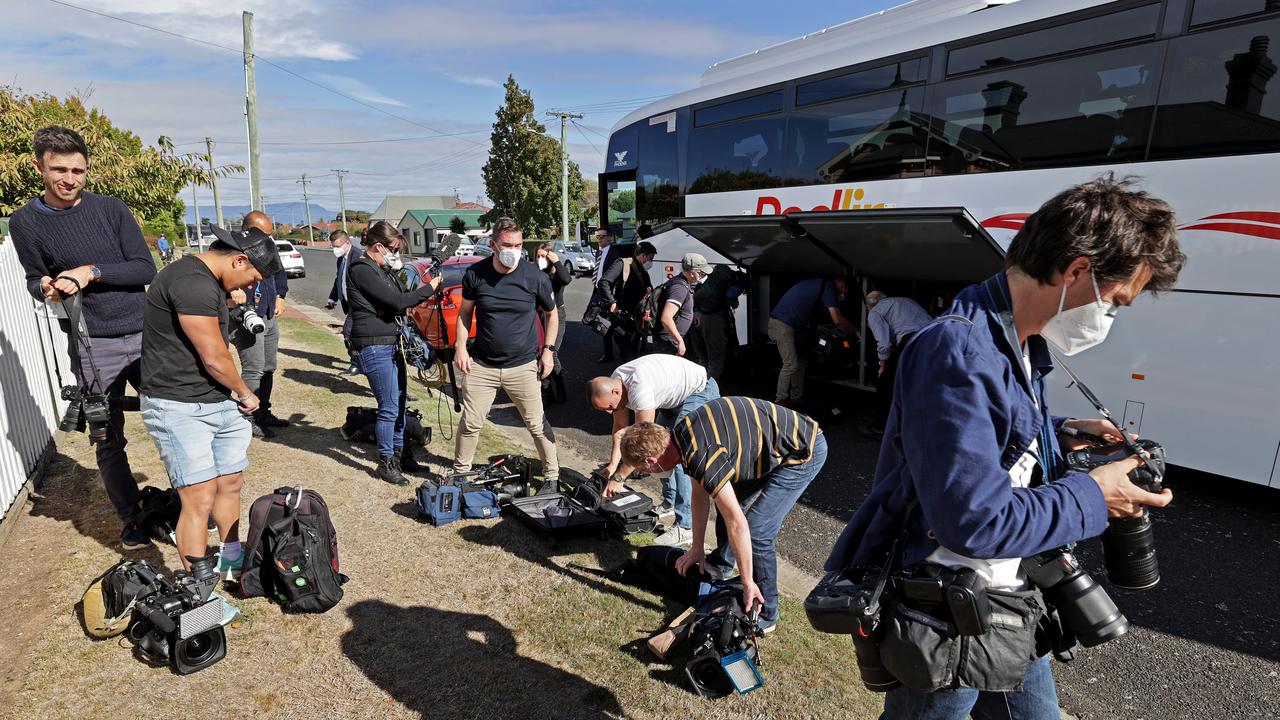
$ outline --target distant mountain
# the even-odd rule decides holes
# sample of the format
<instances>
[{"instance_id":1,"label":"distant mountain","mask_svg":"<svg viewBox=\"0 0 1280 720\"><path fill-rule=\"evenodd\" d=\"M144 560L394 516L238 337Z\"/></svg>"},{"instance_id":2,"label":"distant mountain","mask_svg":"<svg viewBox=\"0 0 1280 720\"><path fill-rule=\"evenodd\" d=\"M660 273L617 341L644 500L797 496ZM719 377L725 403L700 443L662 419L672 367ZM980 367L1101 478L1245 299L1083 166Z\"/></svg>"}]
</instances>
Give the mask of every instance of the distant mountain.
<instances>
[{"instance_id":1,"label":"distant mountain","mask_svg":"<svg viewBox=\"0 0 1280 720\"><path fill-rule=\"evenodd\" d=\"M307 208L303 202L288 202L286 203L268 203L265 210L273 222L294 225L305 224L307 220ZM223 220L229 224L233 219L242 217L251 210L249 205L229 205L223 204ZM312 222L319 222L331 220L336 217L337 212L312 203L310 209ZM201 199L200 210L203 217L216 222L216 213L213 203ZM185 223L194 223L194 209L188 205L185 216Z\"/></svg>"}]
</instances>

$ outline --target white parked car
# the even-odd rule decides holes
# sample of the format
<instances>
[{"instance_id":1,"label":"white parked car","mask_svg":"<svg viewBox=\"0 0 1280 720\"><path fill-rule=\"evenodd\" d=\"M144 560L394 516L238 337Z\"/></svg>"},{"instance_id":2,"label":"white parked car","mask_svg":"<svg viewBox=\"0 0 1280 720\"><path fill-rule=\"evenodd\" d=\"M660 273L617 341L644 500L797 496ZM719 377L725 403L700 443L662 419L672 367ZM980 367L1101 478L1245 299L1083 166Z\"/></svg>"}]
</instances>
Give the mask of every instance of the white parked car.
<instances>
[{"instance_id":1,"label":"white parked car","mask_svg":"<svg viewBox=\"0 0 1280 720\"><path fill-rule=\"evenodd\" d=\"M276 247L282 262L283 268L289 278L304 278L306 274L304 259L301 253L289 242L281 240L275 240Z\"/></svg>"},{"instance_id":2,"label":"white parked car","mask_svg":"<svg viewBox=\"0 0 1280 720\"><path fill-rule=\"evenodd\" d=\"M474 253L474 246L471 242L464 242L460 244L454 254L455 257L461 257L472 256Z\"/></svg>"},{"instance_id":3,"label":"white parked car","mask_svg":"<svg viewBox=\"0 0 1280 720\"><path fill-rule=\"evenodd\" d=\"M594 254L588 249L576 244L567 244L561 241L557 241L553 243L553 250L569 267L571 272L585 276L594 273L596 263Z\"/></svg>"}]
</instances>

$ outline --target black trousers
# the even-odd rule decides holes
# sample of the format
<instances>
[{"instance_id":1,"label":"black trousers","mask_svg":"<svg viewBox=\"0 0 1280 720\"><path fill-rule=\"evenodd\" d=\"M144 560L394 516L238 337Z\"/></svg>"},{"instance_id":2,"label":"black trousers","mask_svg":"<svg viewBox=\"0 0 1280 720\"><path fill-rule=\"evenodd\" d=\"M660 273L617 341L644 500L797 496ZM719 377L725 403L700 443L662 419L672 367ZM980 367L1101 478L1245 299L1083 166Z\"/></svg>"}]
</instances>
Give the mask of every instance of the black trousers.
<instances>
[{"instance_id":1,"label":"black trousers","mask_svg":"<svg viewBox=\"0 0 1280 720\"><path fill-rule=\"evenodd\" d=\"M902 350L914 333L910 333L900 338L892 349L884 367L884 371L877 377L876 386L876 408L875 423L877 428L883 429L886 425L892 404L894 381Z\"/></svg>"}]
</instances>

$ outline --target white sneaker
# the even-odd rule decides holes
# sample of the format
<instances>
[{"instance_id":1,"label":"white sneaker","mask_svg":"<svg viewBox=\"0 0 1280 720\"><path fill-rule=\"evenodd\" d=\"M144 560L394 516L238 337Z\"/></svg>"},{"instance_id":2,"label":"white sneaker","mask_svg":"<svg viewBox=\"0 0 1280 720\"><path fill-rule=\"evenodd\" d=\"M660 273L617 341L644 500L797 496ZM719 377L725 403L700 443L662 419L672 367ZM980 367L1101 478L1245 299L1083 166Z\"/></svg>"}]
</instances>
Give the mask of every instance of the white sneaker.
<instances>
[{"instance_id":1,"label":"white sneaker","mask_svg":"<svg viewBox=\"0 0 1280 720\"><path fill-rule=\"evenodd\" d=\"M675 513L673 505L665 502L663 502L657 506L656 510L660 519L662 518L674 516Z\"/></svg>"},{"instance_id":2,"label":"white sneaker","mask_svg":"<svg viewBox=\"0 0 1280 720\"><path fill-rule=\"evenodd\" d=\"M655 538L654 545L671 546L689 546L693 538L692 530L687 528L682 528L673 526Z\"/></svg>"}]
</instances>

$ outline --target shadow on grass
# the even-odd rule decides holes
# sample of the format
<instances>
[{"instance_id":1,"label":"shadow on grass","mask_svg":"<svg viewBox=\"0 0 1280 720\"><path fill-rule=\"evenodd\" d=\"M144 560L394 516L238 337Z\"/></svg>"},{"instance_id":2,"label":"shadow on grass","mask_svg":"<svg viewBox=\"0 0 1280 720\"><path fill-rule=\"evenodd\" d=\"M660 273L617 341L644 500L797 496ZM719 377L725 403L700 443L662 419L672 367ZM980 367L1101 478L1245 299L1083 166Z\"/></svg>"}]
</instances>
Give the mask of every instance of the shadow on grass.
<instances>
[{"instance_id":1,"label":"shadow on grass","mask_svg":"<svg viewBox=\"0 0 1280 720\"><path fill-rule=\"evenodd\" d=\"M282 373L285 378L303 385L328 389L335 393L344 393L359 397L372 397L372 393L366 384L362 382L356 382L332 372L324 372L312 370L301 370L293 368L285 368Z\"/></svg>"},{"instance_id":2,"label":"shadow on grass","mask_svg":"<svg viewBox=\"0 0 1280 720\"><path fill-rule=\"evenodd\" d=\"M469 526L460 529L459 536L466 541L500 548L527 562L539 565L567 578L574 580L598 592L611 595L629 603L643 606L658 611L666 611L666 606L644 594L637 594L630 589L556 563L552 558L558 555L593 553L598 568L611 569L623 565L631 556L632 546L625 542L592 538L562 540L553 545L549 540L536 537L512 515L508 514L498 524Z\"/></svg>"},{"instance_id":3,"label":"shadow on grass","mask_svg":"<svg viewBox=\"0 0 1280 720\"><path fill-rule=\"evenodd\" d=\"M280 347L278 350L279 354L305 360L316 366L330 370L346 370L350 364L348 360L339 358L333 355L302 350L295 347Z\"/></svg>"},{"instance_id":4,"label":"shadow on grass","mask_svg":"<svg viewBox=\"0 0 1280 720\"><path fill-rule=\"evenodd\" d=\"M59 453L52 460L40 491L31 495L32 515L70 523L77 532L96 541L114 553L139 560L145 560L157 569L167 569L163 555L154 543L135 550L123 550L120 539L121 526L105 495L97 469L84 466L69 456ZM142 473L134 473L139 485L147 485L147 476Z\"/></svg>"},{"instance_id":5,"label":"shadow on grass","mask_svg":"<svg viewBox=\"0 0 1280 720\"><path fill-rule=\"evenodd\" d=\"M549 717L591 720L622 717L624 711L614 693L581 677L519 654L519 645L511 630L487 615L455 612L422 606L401 607L377 600L363 600L346 609L353 627L340 638L343 652L365 675L398 702L425 718L526 717Z\"/></svg>"}]
</instances>

